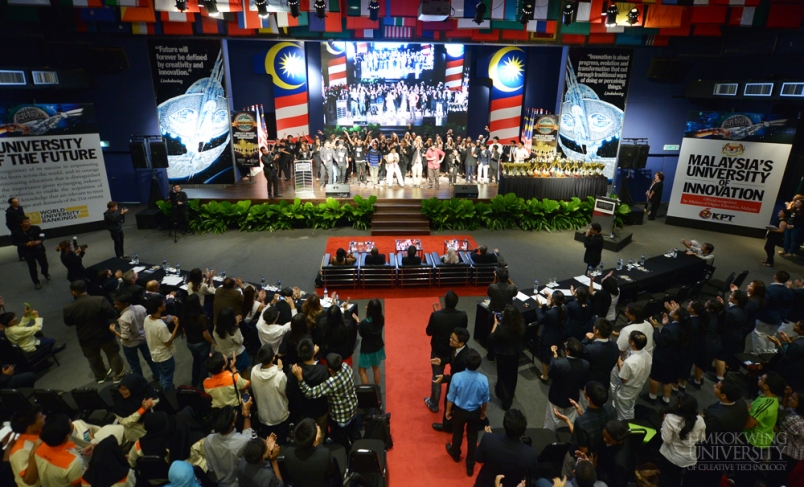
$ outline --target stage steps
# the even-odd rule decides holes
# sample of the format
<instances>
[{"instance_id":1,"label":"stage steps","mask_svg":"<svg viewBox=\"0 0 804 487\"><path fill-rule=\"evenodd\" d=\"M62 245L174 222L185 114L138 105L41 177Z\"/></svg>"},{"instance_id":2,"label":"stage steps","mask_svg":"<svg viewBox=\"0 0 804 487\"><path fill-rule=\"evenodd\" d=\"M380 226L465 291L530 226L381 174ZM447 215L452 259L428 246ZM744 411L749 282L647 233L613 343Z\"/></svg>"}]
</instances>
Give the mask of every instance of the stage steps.
<instances>
[{"instance_id":1,"label":"stage steps","mask_svg":"<svg viewBox=\"0 0 804 487\"><path fill-rule=\"evenodd\" d=\"M400 236L431 235L429 221L421 212L421 200L407 200L378 200L375 204L375 210L372 216L371 235Z\"/></svg>"}]
</instances>

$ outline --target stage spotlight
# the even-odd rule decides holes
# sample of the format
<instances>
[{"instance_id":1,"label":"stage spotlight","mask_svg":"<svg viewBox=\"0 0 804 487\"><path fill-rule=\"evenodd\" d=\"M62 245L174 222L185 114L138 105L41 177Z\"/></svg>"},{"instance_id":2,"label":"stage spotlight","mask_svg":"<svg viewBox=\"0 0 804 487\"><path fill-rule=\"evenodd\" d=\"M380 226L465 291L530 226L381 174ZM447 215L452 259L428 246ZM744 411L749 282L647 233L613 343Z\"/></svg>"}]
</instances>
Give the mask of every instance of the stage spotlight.
<instances>
[{"instance_id":1,"label":"stage spotlight","mask_svg":"<svg viewBox=\"0 0 804 487\"><path fill-rule=\"evenodd\" d=\"M616 25L616 18L619 13L618 7L615 3L611 3L608 8L605 23L608 26L612 26Z\"/></svg>"},{"instance_id":2,"label":"stage spotlight","mask_svg":"<svg viewBox=\"0 0 804 487\"><path fill-rule=\"evenodd\" d=\"M487 6L481 1L476 4L476 11L473 22L480 25L484 22L484 17L487 10Z\"/></svg>"},{"instance_id":3,"label":"stage spotlight","mask_svg":"<svg viewBox=\"0 0 804 487\"><path fill-rule=\"evenodd\" d=\"M562 14L562 19L563 25L568 26L573 22L575 12L575 8L572 3L567 3L564 8Z\"/></svg>"},{"instance_id":4,"label":"stage spotlight","mask_svg":"<svg viewBox=\"0 0 804 487\"><path fill-rule=\"evenodd\" d=\"M639 18L639 13L638 9L634 6L628 13L626 22L630 25L632 25L638 22Z\"/></svg>"},{"instance_id":5,"label":"stage spotlight","mask_svg":"<svg viewBox=\"0 0 804 487\"><path fill-rule=\"evenodd\" d=\"M290 15L294 18L298 18L300 14L300 0L288 0L287 2L288 6L290 9Z\"/></svg>"},{"instance_id":6,"label":"stage spotlight","mask_svg":"<svg viewBox=\"0 0 804 487\"><path fill-rule=\"evenodd\" d=\"M379 16L379 12L380 6L378 0L371 0L368 6L369 15L370 21L374 22L378 21Z\"/></svg>"},{"instance_id":7,"label":"stage spotlight","mask_svg":"<svg viewBox=\"0 0 804 487\"><path fill-rule=\"evenodd\" d=\"M527 25L529 21L533 20L534 10L533 4L529 3L525 3L522 7L519 22L523 25Z\"/></svg>"},{"instance_id":8,"label":"stage spotlight","mask_svg":"<svg viewBox=\"0 0 804 487\"><path fill-rule=\"evenodd\" d=\"M204 5L207 11L209 16L214 17L220 17L221 13L218 10L216 0L205 0Z\"/></svg>"},{"instance_id":9,"label":"stage spotlight","mask_svg":"<svg viewBox=\"0 0 804 487\"><path fill-rule=\"evenodd\" d=\"M314 7L316 11L316 17L319 19L325 19L326 15L327 4L325 0L315 0Z\"/></svg>"},{"instance_id":10,"label":"stage spotlight","mask_svg":"<svg viewBox=\"0 0 804 487\"><path fill-rule=\"evenodd\" d=\"M267 1L268 0L255 0L255 6L257 7L258 15L261 18L267 18L270 14L268 10Z\"/></svg>"},{"instance_id":11,"label":"stage spotlight","mask_svg":"<svg viewBox=\"0 0 804 487\"><path fill-rule=\"evenodd\" d=\"M604 0L603 4L602 5L602 9L601 16L606 17L609 4L608 1Z\"/></svg>"},{"instance_id":12,"label":"stage spotlight","mask_svg":"<svg viewBox=\"0 0 804 487\"><path fill-rule=\"evenodd\" d=\"M184 12L187 8L187 1L185 0L176 0L175 3L175 8L179 10L180 12Z\"/></svg>"}]
</instances>

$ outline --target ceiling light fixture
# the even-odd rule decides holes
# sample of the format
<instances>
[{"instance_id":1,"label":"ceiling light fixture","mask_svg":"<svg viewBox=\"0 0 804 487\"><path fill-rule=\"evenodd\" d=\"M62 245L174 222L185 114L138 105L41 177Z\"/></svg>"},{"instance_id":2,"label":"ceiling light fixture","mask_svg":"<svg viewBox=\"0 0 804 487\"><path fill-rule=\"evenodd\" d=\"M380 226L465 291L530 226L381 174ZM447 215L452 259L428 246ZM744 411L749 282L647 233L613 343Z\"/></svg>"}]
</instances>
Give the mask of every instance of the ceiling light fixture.
<instances>
[{"instance_id":1,"label":"ceiling light fixture","mask_svg":"<svg viewBox=\"0 0 804 487\"><path fill-rule=\"evenodd\" d=\"M300 0L287 0L287 4L290 10L290 15L294 18L298 18L300 15Z\"/></svg>"},{"instance_id":2,"label":"ceiling light fixture","mask_svg":"<svg viewBox=\"0 0 804 487\"><path fill-rule=\"evenodd\" d=\"M209 16L214 17L220 17L221 15L217 7L216 0L205 0L204 5L207 11Z\"/></svg>"},{"instance_id":3,"label":"ceiling light fixture","mask_svg":"<svg viewBox=\"0 0 804 487\"><path fill-rule=\"evenodd\" d=\"M571 3L566 3L562 13L562 21L563 25L568 26L573 23L575 12L575 6Z\"/></svg>"},{"instance_id":4,"label":"ceiling light fixture","mask_svg":"<svg viewBox=\"0 0 804 487\"><path fill-rule=\"evenodd\" d=\"M373 22L378 21L379 16L379 12L380 6L378 0L371 0L368 6L369 15L369 19Z\"/></svg>"},{"instance_id":5,"label":"ceiling light fixture","mask_svg":"<svg viewBox=\"0 0 804 487\"><path fill-rule=\"evenodd\" d=\"M325 0L315 0L314 7L316 11L316 17L319 19L325 19L326 15L327 4Z\"/></svg>"},{"instance_id":6,"label":"ceiling light fixture","mask_svg":"<svg viewBox=\"0 0 804 487\"><path fill-rule=\"evenodd\" d=\"M618 8L616 4L612 2L607 9L607 13L605 22L607 26L612 26L616 25L616 18L619 13Z\"/></svg>"},{"instance_id":7,"label":"ceiling light fixture","mask_svg":"<svg viewBox=\"0 0 804 487\"><path fill-rule=\"evenodd\" d=\"M639 10L635 7L634 7L628 12L626 21L629 25L633 25L639 21Z\"/></svg>"},{"instance_id":8,"label":"ceiling light fixture","mask_svg":"<svg viewBox=\"0 0 804 487\"><path fill-rule=\"evenodd\" d=\"M187 8L187 1L185 0L176 0L175 2L175 6L180 12L184 12Z\"/></svg>"},{"instance_id":9,"label":"ceiling light fixture","mask_svg":"<svg viewBox=\"0 0 804 487\"><path fill-rule=\"evenodd\" d=\"M487 11L487 6L481 1L476 4L476 12L474 17L473 22L479 25L483 24L485 15Z\"/></svg>"},{"instance_id":10,"label":"ceiling light fixture","mask_svg":"<svg viewBox=\"0 0 804 487\"><path fill-rule=\"evenodd\" d=\"M532 3L525 3L522 7L520 16L519 21L522 25L527 25L529 21L533 20L534 16L534 8Z\"/></svg>"}]
</instances>

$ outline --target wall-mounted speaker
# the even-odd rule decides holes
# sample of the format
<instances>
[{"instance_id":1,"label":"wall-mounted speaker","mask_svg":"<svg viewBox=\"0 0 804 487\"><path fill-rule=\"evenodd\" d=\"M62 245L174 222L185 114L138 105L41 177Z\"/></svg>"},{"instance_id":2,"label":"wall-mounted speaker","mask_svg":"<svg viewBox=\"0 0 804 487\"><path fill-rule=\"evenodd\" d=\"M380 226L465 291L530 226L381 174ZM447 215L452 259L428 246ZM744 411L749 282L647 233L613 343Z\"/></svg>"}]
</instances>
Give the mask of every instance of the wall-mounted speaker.
<instances>
[{"instance_id":1,"label":"wall-mounted speaker","mask_svg":"<svg viewBox=\"0 0 804 487\"><path fill-rule=\"evenodd\" d=\"M160 169L167 169L169 165L166 146L165 142L159 141L153 141L148 145L150 146L151 160L153 168Z\"/></svg>"},{"instance_id":2,"label":"wall-mounted speaker","mask_svg":"<svg viewBox=\"0 0 804 487\"><path fill-rule=\"evenodd\" d=\"M650 145L636 145L636 151L633 168L638 169L645 169L648 158L650 149Z\"/></svg>"},{"instance_id":3,"label":"wall-mounted speaker","mask_svg":"<svg viewBox=\"0 0 804 487\"><path fill-rule=\"evenodd\" d=\"M138 141L136 142L130 142L129 146L130 150L131 158L134 169L145 169L149 168L147 154L145 145L143 141Z\"/></svg>"},{"instance_id":4,"label":"wall-mounted speaker","mask_svg":"<svg viewBox=\"0 0 804 487\"><path fill-rule=\"evenodd\" d=\"M628 144L621 144L619 148L618 159L618 167L624 169L629 169L633 168L634 161L636 153L637 146Z\"/></svg>"}]
</instances>

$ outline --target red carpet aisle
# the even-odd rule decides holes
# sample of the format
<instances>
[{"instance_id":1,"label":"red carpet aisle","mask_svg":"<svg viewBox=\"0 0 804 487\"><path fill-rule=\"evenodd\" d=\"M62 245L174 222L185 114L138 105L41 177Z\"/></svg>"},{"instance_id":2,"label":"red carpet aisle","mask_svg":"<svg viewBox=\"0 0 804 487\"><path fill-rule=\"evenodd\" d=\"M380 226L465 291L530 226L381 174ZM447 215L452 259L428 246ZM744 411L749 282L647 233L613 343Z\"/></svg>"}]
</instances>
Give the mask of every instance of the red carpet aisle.
<instances>
[{"instance_id":1,"label":"red carpet aisle","mask_svg":"<svg viewBox=\"0 0 804 487\"><path fill-rule=\"evenodd\" d=\"M451 435L434 431L430 424L441 421L442 412L435 414L429 411L423 403L423 398L430 394L431 369L429 365L429 339L424 332L436 299L420 299L385 299L386 385L386 410L392 413L391 423L394 446L388 453L388 466L391 485L413 485L417 486L462 487L473 485L474 481L466 476L465 463L466 441L463 442L463 455L461 463L454 463L445 451L445 444L451 441ZM479 470L480 465L476 465L475 476Z\"/></svg>"},{"instance_id":2,"label":"red carpet aisle","mask_svg":"<svg viewBox=\"0 0 804 487\"><path fill-rule=\"evenodd\" d=\"M468 238L470 249L475 249L478 245L469 235L443 235L439 236L406 237L380 236L369 236L328 238L324 253L334 255L338 248L348 249L349 241L374 241L380 252L387 255L394 252L396 238L416 238L421 240L425 253L436 252L440 255L444 254L444 241L451 239L463 240ZM392 288L359 289L344 288L332 289L337 291L342 300L348 297L355 299L370 299L375 297L388 298L431 297L439 297L444 295L449 288L439 288L435 286L431 288L426 287ZM456 292L461 296L476 295L485 295L489 286L469 286L456 288ZM323 289L317 289L319 296L323 293Z\"/></svg>"}]
</instances>

